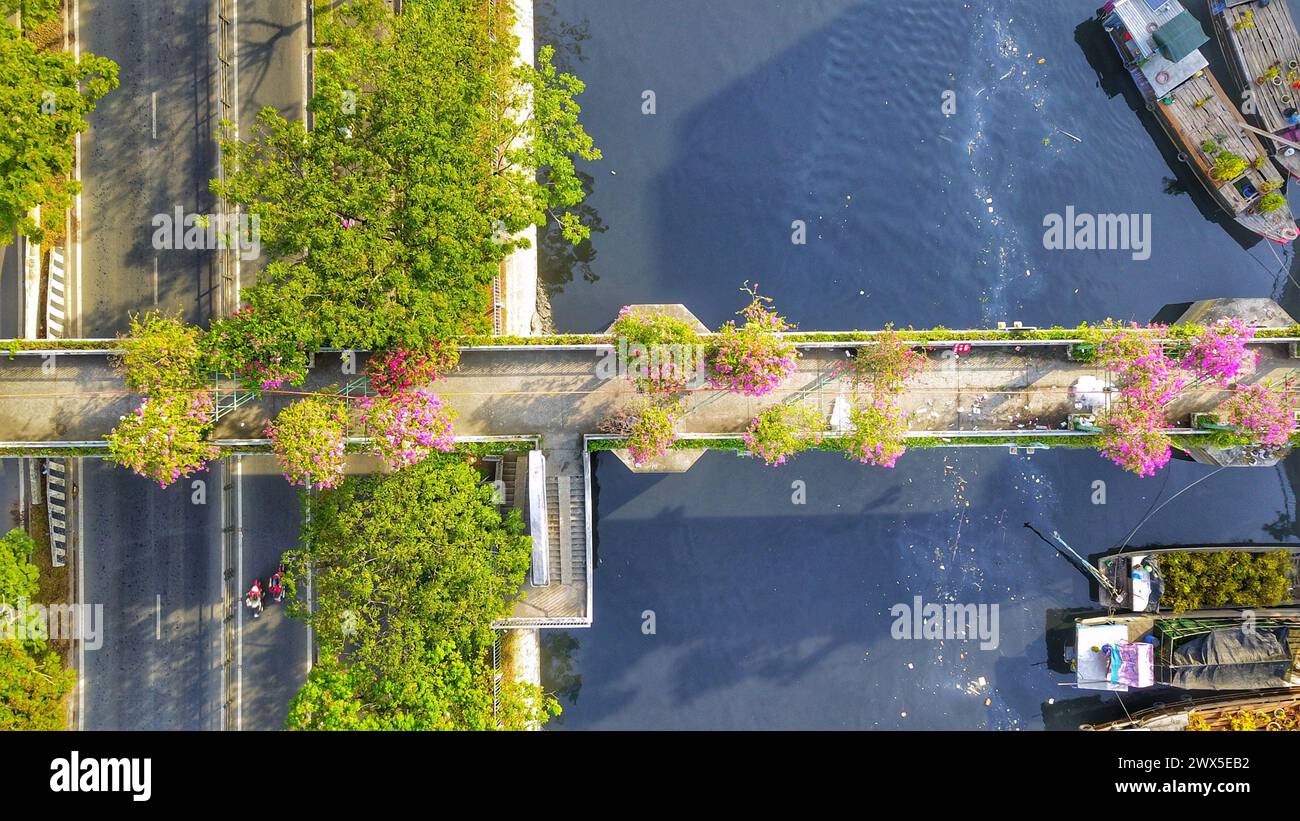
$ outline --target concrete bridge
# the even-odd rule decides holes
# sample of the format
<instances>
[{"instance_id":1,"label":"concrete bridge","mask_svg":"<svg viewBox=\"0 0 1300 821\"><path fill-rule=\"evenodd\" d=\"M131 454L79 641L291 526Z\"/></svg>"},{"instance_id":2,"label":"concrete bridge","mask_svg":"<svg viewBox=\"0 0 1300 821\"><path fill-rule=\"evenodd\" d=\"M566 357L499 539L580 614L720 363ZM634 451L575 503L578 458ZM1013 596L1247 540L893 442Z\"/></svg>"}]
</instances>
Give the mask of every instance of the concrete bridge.
<instances>
[{"instance_id":1,"label":"concrete bridge","mask_svg":"<svg viewBox=\"0 0 1300 821\"><path fill-rule=\"evenodd\" d=\"M1098 365L1070 359L1070 347L1084 341L1058 333L1046 340L1029 328L1011 328L991 339L989 331L944 331L945 340L923 343L930 361L924 373L912 380L900 402L913 439L950 439L963 445L985 439L1003 444L1008 440L1043 441L1087 435L1072 426L1071 417L1104 408L1111 379ZM600 422L639 396L627 379L611 377L607 365L614 347L605 337L591 336L579 344L549 344L541 337L532 344L463 346L459 367L439 381L434 389L457 412L456 433L461 442L539 437L547 452L582 451L584 439L599 438ZM0 453L58 454L103 452L105 435L139 403L112 368L113 340L102 340L102 347L25 349L0 360ZM753 398L702 388L685 392L685 413L678 427L685 439L738 437L757 413L777 403L808 402L830 419L849 399L849 388L836 371L849 352L870 340L867 334L798 334L801 358L794 373L766 397ZM355 399L365 395L366 352L320 352L304 385L254 396L225 381L214 383L220 413L214 438L225 450L269 450L263 430L280 410L305 392L333 391ZM1259 354L1259 365L1244 381L1280 380L1292 375L1300 363L1292 354L1299 337L1279 334L1295 322L1268 299L1198 302L1183 314L1205 323L1225 315L1247 315L1264 331L1250 347ZM1168 409L1171 434L1197 435L1192 416L1214 411L1229 394L1214 384L1188 388ZM965 338L970 350L958 356L954 349ZM818 337L851 338L856 341L807 341Z\"/></svg>"},{"instance_id":2,"label":"concrete bridge","mask_svg":"<svg viewBox=\"0 0 1300 821\"><path fill-rule=\"evenodd\" d=\"M508 503L526 510L534 540L534 560L525 598L504 626L583 626L591 622L591 524L589 451L602 421L638 398L627 379L608 376L609 340L588 343L471 346L462 349L459 367L436 384L437 393L455 410L458 443L514 441L517 452L492 457ZM926 343L929 367L911 382L899 405L909 421L909 438L923 445L1051 447L1092 435L1071 419L1105 407L1112 378L1096 365L1070 359L1070 347L1083 339L1039 339L1030 329L1010 329L989 340L989 332L945 333L946 341ZM0 455L92 455L106 453L105 435L139 403L112 369L110 340L101 349L24 350L0 361ZM704 389L687 392L679 428L684 447L636 471L686 470L702 451L689 449L692 440L737 439L760 410L782 402L805 401L831 420L846 410L850 394L836 367L859 342L801 341L798 368L772 393L759 399ZM319 354L304 386L257 396L239 393L231 383L217 384L219 415L214 438L226 454L270 449L263 430L280 409L307 391L334 390L352 397L365 395L365 353L326 352ZM1168 409L1169 430L1195 459L1229 465L1239 456L1195 444L1209 433L1194 427L1194 415L1215 411L1229 394L1213 385L1188 388ZM1260 361L1246 382L1292 377L1300 361L1292 357L1297 338L1275 332L1251 344ZM1205 323L1226 310L1249 314L1262 328L1285 329L1296 324L1268 300L1247 300L1230 304L1200 303L1184 312ZM954 340L969 336L970 351L957 355ZM362 457L354 469L371 470L378 466ZM353 430L352 437L363 442L366 431Z\"/></svg>"}]
</instances>

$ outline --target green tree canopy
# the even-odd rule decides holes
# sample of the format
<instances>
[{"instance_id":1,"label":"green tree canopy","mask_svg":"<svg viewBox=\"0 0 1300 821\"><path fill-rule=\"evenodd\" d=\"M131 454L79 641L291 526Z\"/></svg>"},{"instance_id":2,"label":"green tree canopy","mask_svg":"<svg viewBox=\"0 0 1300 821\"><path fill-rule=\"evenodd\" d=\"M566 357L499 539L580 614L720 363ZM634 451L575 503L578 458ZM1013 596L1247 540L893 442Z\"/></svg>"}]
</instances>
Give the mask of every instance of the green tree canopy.
<instances>
[{"instance_id":1,"label":"green tree canopy","mask_svg":"<svg viewBox=\"0 0 1300 821\"><path fill-rule=\"evenodd\" d=\"M303 546L286 557L291 578L301 578L312 568L314 610L294 604L293 613L311 623L320 642L322 660L292 703L288 726L295 729L466 729L519 728L559 710L557 704L534 687L504 682L501 709L493 715L490 652L494 636L490 623L509 614L527 571L531 547L516 510L504 519L494 504L492 490L462 457L436 456L393 474L349 478L336 490L323 491L311 502L311 523L304 529Z\"/></svg>"},{"instance_id":2,"label":"green tree canopy","mask_svg":"<svg viewBox=\"0 0 1300 821\"><path fill-rule=\"evenodd\" d=\"M0 633L0 730L63 730L66 723L63 701L75 681L75 672L63 669L59 655L45 649L44 641L23 642L17 639L11 625L7 624ZM24 530L15 528L0 538L0 609L0 618L21 617L6 608L17 608L21 599L31 602L38 595L39 569L30 562L37 545Z\"/></svg>"},{"instance_id":3,"label":"green tree canopy","mask_svg":"<svg viewBox=\"0 0 1300 821\"><path fill-rule=\"evenodd\" d=\"M0 605L16 606L20 597L32 601L38 590L39 570L31 561L36 548L35 543L25 531L16 527L0 538Z\"/></svg>"},{"instance_id":4,"label":"green tree canopy","mask_svg":"<svg viewBox=\"0 0 1300 821\"><path fill-rule=\"evenodd\" d=\"M79 183L69 178L74 166L75 135L89 127L86 118L101 97L118 86L117 67L113 61L84 52L78 59L65 52L40 51L12 24L0 23L0 245L10 242L15 230L37 241L44 241L48 232L61 233L65 212L81 189ZM31 219L29 212L39 206L42 210L40 224ZM32 10L43 11L43 3L32 3Z\"/></svg>"},{"instance_id":5,"label":"green tree canopy","mask_svg":"<svg viewBox=\"0 0 1300 821\"><path fill-rule=\"evenodd\" d=\"M42 24L58 15L60 0L0 0L0 17L7 18L17 12L21 12L22 24L25 29Z\"/></svg>"},{"instance_id":6,"label":"green tree canopy","mask_svg":"<svg viewBox=\"0 0 1300 821\"><path fill-rule=\"evenodd\" d=\"M380 0L355 0L320 18L318 36L331 47L319 51L311 131L267 108L247 142L223 141L231 175L212 190L260 218L261 240L273 263L244 297L309 329L320 345L369 348L422 347L434 340L485 329L489 311L489 285L507 254L522 243L512 236L528 225L554 219L575 243L589 233L566 209L585 195L571 157L600 157L578 120L580 81L553 68L550 49L542 49L537 68L514 66L516 38L510 33L509 4L477 0L413 0L395 17ZM250 292L267 291L292 293L285 307Z\"/></svg>"},{"instance_id":7,"label":"green tree canopy","mask_svg":"<svg viewBox=\"0 0 1300 821\"><path fill-rule=\"evenodd\" d=\"M64 669L57 654L46 652L34 655L26 650L19 641L0 638L0 732L11 730L63 730L66 726L66 715L63 700L75 684L75 671Z\"/></svg>"}]
</instances>

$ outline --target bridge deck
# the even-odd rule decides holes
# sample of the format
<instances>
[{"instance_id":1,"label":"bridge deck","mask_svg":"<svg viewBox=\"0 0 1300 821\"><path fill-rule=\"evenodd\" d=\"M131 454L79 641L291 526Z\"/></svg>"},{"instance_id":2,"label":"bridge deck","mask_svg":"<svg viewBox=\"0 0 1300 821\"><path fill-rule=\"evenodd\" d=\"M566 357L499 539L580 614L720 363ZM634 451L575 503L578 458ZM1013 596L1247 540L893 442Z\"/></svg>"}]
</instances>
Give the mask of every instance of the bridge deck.
<instances>
[{"instance_id":1,"label":"bridge deck","mask_svg":"<svg viewBox=\"0 0 1300 821\"><path fill-rule=\"evenodd\" d=\"M547 448L579 448L583 433L595 433L604 417L635 400L635 388L624 379L602 379L598 374L599 351L540 348L529 350L467 350L457 371L439 382L435 389L457 412L457 436L541 435ZM1107 383L1108 377L1096 366L1069 361L1065 346L1018 346L1011 343L978 348L958 359L949 352L930 351L930 368L911 384L900 402L913 432L1062 431L1070 414L1082 411L1071 389L1082 376ZM105 355L58 355L50 368L41 356L20 354L15 360L0 359L0 442L98 442L140 399L126 393ZM734 434L743 431L751 418L765 407L796 397L813 404L828 418L837 397L847 397L847 386L832 376L836 364L846 358L843 349L806 349L797 371L779 389L760 399L708 391L691 392L680 428L683 433ZM266 395L220 417L216 436L222 440L262 439L268 421L298 394L285 392ZM1213 411L1228 395L1213 385L1189 389L1168 409L1171 426L1187 426L1192 413ZM1290 375L1294 364L1285 345L1261 343L1259 367L1248 381ZM302 390L318 390L356 378L343 372L339 355L321 355Z\"/></svg>"}]
</instances>

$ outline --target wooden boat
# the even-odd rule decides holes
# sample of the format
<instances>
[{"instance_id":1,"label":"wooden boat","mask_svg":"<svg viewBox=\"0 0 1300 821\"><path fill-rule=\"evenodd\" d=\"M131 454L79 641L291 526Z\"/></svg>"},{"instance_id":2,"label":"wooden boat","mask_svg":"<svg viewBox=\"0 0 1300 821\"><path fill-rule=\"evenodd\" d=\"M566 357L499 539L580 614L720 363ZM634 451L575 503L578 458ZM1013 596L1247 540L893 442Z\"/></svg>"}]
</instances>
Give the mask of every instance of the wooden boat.
<instances>
[{"instance_id":1,"label":"wooden boat","mask_svg":"<svg viewBox=\"0 0 1300 821\"><path fill-rule=\"evenodd\" d=\"M1099 600L1105 606L1136 612L1168 612L1168 608L1160 603L1163 580L1160 567L1161 558L1175 553L1209 553L1228 551L1255 554L1283 551L1289 553L1290 559L1286 574L1291 586L1285 598L1275 606L1300 605L1300 544L1279 544L1271 545L1168 547L1123 551L1102 556L1094 563L1101 576L1110 582L1113 592L1104 585L1099 587ZM1224 603L1224 607L1244 607L1247 603Z\"/></svg>"},{"instance_id":2,"label":"wooden boat","mask_svg":"<svg viewBox=\"0 0 1300 821\"><path fill-rule=\"evenodd\" d=\"M1271 730L1291 730L1300 719L1300 689L1275 689L1244 695L1219 696L1184 701L1173 705L1158 705L1144 710L1136 711L1122 719L1096 724L1080 725L1081 730L1105 731L1128 730L1155 731L1182 731L1190 729L1231 730L1243 714L1249 714L1256 729Z\"/></svg>"},{"instance_id":3,"label":"wooden boat","mask_svg":"<svg viewBox=\"0 0 1300 821\"><path fill-rule=\"evenodd\" d=\"M1300 687L1300 609L1272 608L1247 611L1207 610L1172 616L1133 614L1076 619L1072 664L1075 672L1075 686L1081 689L1125 692L1162 685L1187 690L1253 690Z\"/></svg>"},{"instance_id":4,"label":"wooden boat","mask_svg":"<svg viewBox=\"0 0 1300 821\"><path fill-rule=\"evenodd\" d=\"M1216 35L1225 54L1233 81L1240 90L1243 112L1255 126L1294 142L1300 142L1300 38L1286 2L1282 0L1262 3L1257 0L1208 0ZM1300 150L1265 139L1275 161L1291 176L1300 178Z\"/></svg>"},{"instance_id":5,"label":"wooden boat","mask_svg":"<svg viewBox=\"0 0 1300 821\"><path fill-rule=\"evenodd\" d=\"M1214 201L1246 229L1278 243L1288 243L1300 235L1289 207L1281 193L1284 180L1257 137L1243 127L1240 113L1209 70L1207 60L1198 49L1210 39L1178 0L1112 0L1099 10L1099 18L1151 111L1179 151L1179 158L1187 163Z\"/></svg>"}]
</instances>

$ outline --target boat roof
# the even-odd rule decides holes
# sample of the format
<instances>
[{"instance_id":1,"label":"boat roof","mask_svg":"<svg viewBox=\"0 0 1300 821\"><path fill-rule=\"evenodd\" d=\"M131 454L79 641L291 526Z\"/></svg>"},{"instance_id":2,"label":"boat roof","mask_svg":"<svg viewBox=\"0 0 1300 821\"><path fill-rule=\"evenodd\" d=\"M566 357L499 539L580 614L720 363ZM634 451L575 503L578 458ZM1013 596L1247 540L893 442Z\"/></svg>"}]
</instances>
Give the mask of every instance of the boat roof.
<instances>
[{"instance_id":1,"label":"boat roof","mask_svg":"<svg viewBox=\"0 0 1300 821\"><path fill-rule=\"evenodd\" d=\"M1169 60L1176 63L1189 56L1209 40L1199 23L1189 12L1183 10L1153 32L1153 38L1160 52Z\"/></svg>"},{"instance_id":2,"label":"boat roof","mask_svg":"<svg viewBox=\"0 0 1300 821\"><path fill-rule=\"evenodd\" d=\"M1140 57L1138 68L1151 86L1157 97L1163 97L1209 65L1199 48L1210 40L1196 21L1177 0L1114 0L1111 13L1129 36Z\"/></svg>"}]
</instances>

